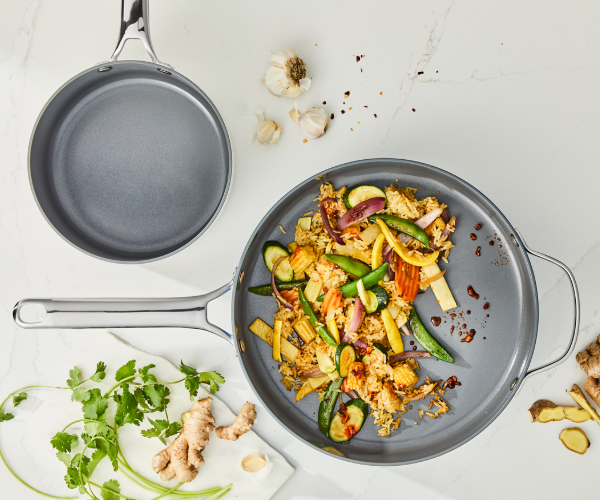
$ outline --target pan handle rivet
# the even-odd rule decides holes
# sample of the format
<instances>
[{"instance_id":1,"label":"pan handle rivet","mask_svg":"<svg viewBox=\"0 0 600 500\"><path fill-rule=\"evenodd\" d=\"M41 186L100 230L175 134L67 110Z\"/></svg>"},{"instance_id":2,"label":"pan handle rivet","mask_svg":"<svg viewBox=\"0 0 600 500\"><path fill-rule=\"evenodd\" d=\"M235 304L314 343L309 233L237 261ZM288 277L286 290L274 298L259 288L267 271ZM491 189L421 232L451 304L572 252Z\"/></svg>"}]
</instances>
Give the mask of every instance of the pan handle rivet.
<instances>
[{"instance_id":1,"label":"pan handle rivet","mask_svg":"<svg viewBox=\"0 0 600 500\"><path fill-rule=\"evenodd\" d=\"M240 350L242 353L245 352L245 345L242 339L239 339L238 343L239 345Z\"/></svg>"},{"instance_id":2,"label":"pan handle rivet","mask_svg":"<svg viewBox=\"0 0 600 500\"><path fill-rule=\"evenodd\" d=\"M519 247L519 244L515 236L513 235L515 234L511 234L511 238L515 246Z\"/></svg>"},{"instance_id":3,"label":"pan handle rivet","mask_svg":"<svg viewBox=\"0 0 600 500\"><path fill-rule=\"evenodd\" d=\"M512 382L510 388L511 392L513 390L516 385L518 381L518 378L515 378Z\"/></svg>"},{"instance_id":4,"label":"pan handle rivet","mask_svg":"<svg viewBox=\"0 0 600 500\"><path fill-rule=\"evenodd\" d=\"M167 75L171 75L172 73L166 70L167 69L160 68L156 68L158 71L162 73Z\"/></svg>"},{"instance_id":5,"label":"pan handle rivet","mask_svg":"<svg viewBox=\"0 0 600 500\"><path fill-rule=\"evenodd\" d=\"M107 72L111 70L112 70L112 66L106 66L98 69L99 74L100 73L103 72Z\"/></svg>"}]
</instances>

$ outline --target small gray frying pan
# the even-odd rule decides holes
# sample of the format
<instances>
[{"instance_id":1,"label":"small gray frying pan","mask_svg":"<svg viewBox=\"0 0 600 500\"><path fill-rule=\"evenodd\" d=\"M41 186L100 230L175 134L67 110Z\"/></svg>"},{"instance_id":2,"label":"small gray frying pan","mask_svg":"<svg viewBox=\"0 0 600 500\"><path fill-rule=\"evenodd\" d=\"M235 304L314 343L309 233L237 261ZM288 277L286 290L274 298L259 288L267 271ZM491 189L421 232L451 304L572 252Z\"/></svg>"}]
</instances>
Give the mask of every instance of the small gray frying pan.
<instances>
[{"instance_id":1,"label":"small gray frying pan","mask_svg":"<svg viewBox=\"0 0 600 500\"><path fill-rule=\"evenodd\" d=\"M564 264L530 249L496 206L477 189L450 173L425 164L404 160L374 159L354 162L335 167L305 181L283 196L264 217L250 238L240 260L234 280L217 290L201 296L169 299L116 299L112 300L28 299L18 302L13 311L15 322L23 328L185 327L209 331L233 343L248 382L271 415L293 434L310 446L351 462L373 465L400 465L418 462L441 455L463 444L481 432L499 415L528 377L558 365L573 352L579 325L579 300L574 276ZM415 306L430 331L456 359L454 365L433 359L420 359L422 381L426 373L434 380L445 380L454 374L463 386L446 391L444 398L452 410L433 420L426 418L413 426L417 408L427 409L427 403L413 403L415 409L403 417L400 428L389 437L379 437L372 418L368 418L360 432L346 445L338 445L326 439L319 429L316 415L319 403L316 395L312 394L295 403L295 392L286 391L273 359L271 347L249 331L248 327L258 316L272 326L277 307L274 298L249 294L248 287L269 283L270 274L262 257L262 244L269 239L290 244L297 219L314 209L320 185L325 179L336 187L368 184L383 187L393 184L418 188L418 197L435 196L449 206L450 215L458 220L448 265L440 263L458 305L457 309L443 313L430 290L415 299ZM574 297L574 322L564 353L555 361L534 369L529 367L536 341L539 309L536 285L528 255L534 255L557 265L567 273ZM206 312L208 303L232 288L232 335L208 322ZM477 332L472 343L462 342L451 313ZM428 319L438 315L443 319L439 327L433 327ZM482 225L475 242L469 236L476 224ZM481 295L478 301L467 293L470 285ZM474 254L479 244L482 248L480 258ZM403 337L406 350L412 337ZM280 224L288 231L286 236L279 229Z\"/></svg>"},{"instance_id":2,"label":"small gray frying pan","mask_svg":"<svg viewBox=\"0 0 600 500\"><path fill-rule=\"evenodd\" d=\"M109 62L88 69L67 82L52 96L39 116L31 137L29 152L29 175L34 196L45 218L64 239L87 254L112 262L139 263L160 259L179 251L199 237L216 218L226 199L232 176L232 151L226 128L215 106L195 84L157 59L151 44L148 21L148 0L122 0L122 18L118 44ZM153 62L117 61L126 41L132 39L141 39Z\"/></svg>"}]
</instances>

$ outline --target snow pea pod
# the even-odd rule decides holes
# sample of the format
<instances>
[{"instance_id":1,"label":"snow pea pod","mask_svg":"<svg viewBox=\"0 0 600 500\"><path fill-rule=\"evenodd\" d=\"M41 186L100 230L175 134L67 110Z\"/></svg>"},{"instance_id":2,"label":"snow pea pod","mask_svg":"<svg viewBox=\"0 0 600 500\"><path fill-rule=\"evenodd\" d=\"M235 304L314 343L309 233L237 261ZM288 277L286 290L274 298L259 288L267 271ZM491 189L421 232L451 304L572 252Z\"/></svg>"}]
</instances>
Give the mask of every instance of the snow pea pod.
<instances>
[{"instance_id":1,"label":"snow pea pod","mask_svg":"<svg viewBox=\"0 0 600 500\"><path fill-rule=\"evenodd\" d=\"M385 262L384 264L361 278L365 288L367 290L378 284L386 274L388 266ZM342 293L344 298L355 297L358 293L358 287L357 285L359 280L354 281L338 287ZM325 295L321 295L316 301L323 302Z\"/></svg>"},{"instance_id":2,"label":"snow pea pod","mask_svg":"<svg viewBox=\"0 0 600 500\"><path fill-rule=\"evenodd\" d=\"M376 223L376 219L381 219L388 226L393 229L408 235L416 239L428 248L430 248L430 242L427 233L421 228L415 224L407 220L395 216L382 214L383 215L373 215L368 218L369 222Z\"/></svg>"},{"instance_id":3,"label":"snow pea pod","mask_svg":"<svg viewBox=\"0 0 600 500\"><path fill-rule=\"evenodd\" d=\"M330 383L327 389L324 397L319 406L318 417L318 421L319 427L325 435L327 437L329 437L329 430L335 405L338 398L340 388L344 380L342 377L339 377Z\"/></svg>"},{"instance_id":4,"label":"snow pea pod","mask_svg":"<svg viewBox=\"0 0 600 500\"><path fill-rule=\"evenodd\" d=\"M329 332L326 327L319 323L318 319L316 315L302 290L298 288L299 298L304 314L308 317L311 324L315 329L321 338L328 344L335 348L338 346L337 342Z\"/></svg>"},{"instance_id":5,"label":"snow pea pod","mask_svg":"<svg viewBox=\"0 0 600 500\"><path fill-rule=\"evenodd\" d=\"M409 317L409 321L410 327L415 338L423 348L436 358L451 363L455 362L454 358L440 345L426 329L420 319L413 305Z\"/></svg>"},{"instance_id":6,"label":"snow pea pod","mask_svg":"<svg viewBox=\"0 0 600 500\"><path fill-rule=\"evenodd\" d=\"M338 266L344 271L353 276L357 278L361 278L370 272L371 272L371 267L364 263L360 261L347 256L335 254L326 254L325 257L332 262Z\"/></svg>"},{"instance_id":7,"label":"snow pea pod","mask_svg":"<svg viewBox=\"0 0 600 500\"><path fill-rule=\"evenodd\" d=\"M304 288L310 279L303 279L305 280L300 280L288 282L281 282L276 284L278 291L287 290L291 290L297 288ZM257 286L248 288L248 291L255 294L263 296L273 296L273 291L270 283L265 285Z\"/></svg>"}]
</instances>

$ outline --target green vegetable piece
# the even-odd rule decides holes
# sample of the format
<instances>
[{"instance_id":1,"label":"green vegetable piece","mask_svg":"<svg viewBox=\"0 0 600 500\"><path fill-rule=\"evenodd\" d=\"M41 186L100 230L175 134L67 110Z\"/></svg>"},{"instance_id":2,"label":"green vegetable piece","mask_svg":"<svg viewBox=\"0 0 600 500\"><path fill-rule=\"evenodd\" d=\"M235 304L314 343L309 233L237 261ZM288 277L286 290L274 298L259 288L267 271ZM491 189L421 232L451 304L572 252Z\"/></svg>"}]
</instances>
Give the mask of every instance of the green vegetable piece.
<instances>
[{"instance_id":1,"label":"green vegetable piece","mask_svg":"<svg viewBox=\"0 0 600 500\"><path fill-rule=\"evenodd\" d=\"M326 437L329 437L329 430L332 416L342 383L344 379L340 377L339 378L331 382L327 388L325 395L319 406L318 415L318 421L319 427Z\"/></svg>"},{"instance_id":2,"label":"green vegetable piece","mask_svg":"<svg viewBox=\"0 0 600 500\"><path fill-rule=\"evenodd\" d=\"M385 355L386 362L388 357L387 354L387 349L382 344L378 343L373 343L373 348L378 350ZM372 358L370 354L365 354L362 358L362 363L367 364L371 362L373 358Z\"/></svg>"},{"instance_id":3,"label":"green vegetable piece","mask_svg":"<svg viewBox=\"0 0 600 500\"><path fill-rule=\"evenodd\" d=\"M13 399L13 403L14 407L16 407L23 401L27 399L27 393L23 392L18 393L20 394L14 396Z\"/></svg>"},{"instance_id":4,"label":"green vegetable piece","mask_svg":"<svg viewBox=\"0 0 600 500\"><path fill-rule=\"evenodd\" d=\"M331 422L329 433L331 439L335 442L346 442L359 432L368 414L368 409L367 404L362 400L357 398L349 401L345 404L347 411L348 418L344 423L339 412L334 416Z\"/></svg>"},{"instance_id":5,"label":"green vegetable piece","mask_svg":"<svg viewBox=\"0 0 600 500\"><path fill-rule=\"evenodd\" d=\"M367 290L372 288L383 279L387 271L388 265L386 261L383 265L361 278L365 287ZM359 294L357 284L359 280L357 280L338 287L342 292L344 298L354 297ZM324 294L317 298L317 301L322 302L325 296Z\"/></svg>"},{"instance_id":6,"label":"green vegetable piece","mask_svg":"<svg viewBox=\"0 0 600 500\"><path fill-rule=\"evenodd\" d=\"M343 200L348 209L352 208L358 204L369 199L381 197L387 199L384 191L374 186L362 185L360 186L355 186L347 189L343 197Z\"/></svg>"},{"instance_id":7,"label":"green vegetable piece","mask_svg":"<svg viewBox=\"0 0 600 500\"><path fill-rule=\"evenodd\" d=\"M329 332L326 327L319 323L318 319L306 297L303 291L300 289L298 289L300 302L304 313L308 317L311 324L315 329L321 338L327 343L333 347L337 349L337 342Z\"/></svg>"},{"instance_id":8,"label":"green vegetable piece","mask_svg":"<svg viewBox=\"0 0 600 500\"><path fill-rule=\"evenodd\" d=\"M263 257L268 270L271 272L277 260L282 257L289 257L289 253L286 247L276 241L270 240L263 245ZM275 277L283 282L289 282L293 280L294 272L288 260L280 263L275 273Z\"/></svg>"},{"instance_id":9,"label":"green vegetable piece","mask_svg":"<svg viewBox=\"0 0 600 500\"><path fill-rule=\"evenodd\" d=\"M375 295L377 302L377 306L374 312L379 312L387 307L389 301L389 297L387 291L383 287L379 285L376 285L366 292L371 293Z\"/></svg>"},{"instance_id":10,"label":"green vegetable piece","mask_svg":"<svg viewBox=\"0 0 600 500\"><path fill-rule=\"evenodd\" d=\"M297 288L304 288L310 279L305 279L303 280L298 280L285 283L286 282L276 283L276 286L279 291L286 290L291 290ZM266 296L271 297L273 293L270 283L265 285L257 286L248 288L248 291L257 295Z\"/></svg>"},{"instance_id":11,"label":"green vegetable piece","mask_svg":"<svg viewBox=\"0 0 600 500\"><path fill-rule=\"evenodd\" d=\"M428 248L430 248L430 244L429 237L425 231L413 223L405 219L390 215L385 215L374 215L369 217L368 220L373 223L376 223L376 219L380 219L384 221L388 227L408 235L416 239Z\"/></svg>"},{"instance_id":12,"label":"green vegetable piece","mask_svg":"<svg viewBox=\"0 0 600 500\"><path fill-rule=\"evenodd\" d=\"M116 381L120 381L126 378L134 376L136 372L135 369L136 360L130 360L130 361L117 370L115 377Z\"/></svg>"},{"instance_id":13,"label":"green vegetable piece","mask_svg":"<svg viewBox=\"0 0 600 500\"><path fill-rule=\"evenodd\" d=\"M415 338L423 348L429 352L433 356L443 361L451 363L455 362L454 358L450 355L426 329L421 321L414 306L411 310L409 317L409 324Z\"/></svg>"},{"instance_id":14,"label":"green vegetable piece","mask_svg":"<svg viewBox=\"0 0 600 500\"><path fill-rule=\"evenodd\" d=\"M365 276L371 272L371 267L368 265L356 259L347 256L335 254L326 254L325 257L339 267L344 271L353 276L359 279Z\"/></svg>"},{"instance_id":15,"label":"green vegetable piece","mask_svg":"<svg viewBox=\"0 0 600 500\"><path fill-rule=\"evenodd\" d=\"M335 357L336 368L341 378L345 378L348 376L350 364L356 361L356 352L353 346L349 344L345 343L340 343L336 350Z\"/></svg>"}]
</instances>

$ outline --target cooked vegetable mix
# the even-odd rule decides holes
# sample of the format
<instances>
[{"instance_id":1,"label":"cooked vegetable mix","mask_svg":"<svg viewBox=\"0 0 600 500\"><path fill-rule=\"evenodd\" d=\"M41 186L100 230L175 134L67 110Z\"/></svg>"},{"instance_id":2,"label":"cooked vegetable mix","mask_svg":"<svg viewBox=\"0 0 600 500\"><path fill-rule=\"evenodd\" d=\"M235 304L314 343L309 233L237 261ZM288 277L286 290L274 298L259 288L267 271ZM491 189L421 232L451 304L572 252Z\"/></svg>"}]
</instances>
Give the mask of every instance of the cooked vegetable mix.
<instances>
[{"instance_id":1,"label":"cooked vegetable mix","mask_svg":"<svg viewBox=\"0 0 600 500\"><path fill-rule=\"evenodd\" d=\"M441 271L437 264L441 256L447 261L452 244L450 240L456 225L456 217L450 218L446 207L433 197L417 200L413 188L380 187L365 185L336 189L326 181L321 187L316 206L298 221L293 239L285 246L271 240L265 244L265 262L272 272L272 284L249 288L253 294L276 297L275 330L257 318L250 329L273 347L273 357L281 356L279 371L286 389L297 391L296 402L315 392L319 395L318 425L322 432L336 442L347 442L360 431L367 416L372 414L380 436L387 436L400 426L401 418L392 416L405 414L410 409L408 403L431 397L427 417L435 418L450 411L443 396L442 381L424 380L419 386L421 362L426 364L432 356L453 364L454 359L425 328L416 311L414 303L419 293L433 293L444 311L454 308L456 304L445 279L446 270ZM411 335L426 351L418 351L414 341L404 344L403 335ZM341 404L333 417L338 399ZM352 399L343 403L344 394Z\"/></svg>"}]
</instances>

